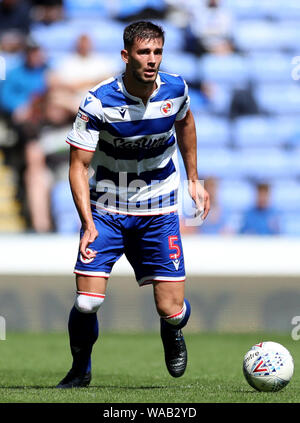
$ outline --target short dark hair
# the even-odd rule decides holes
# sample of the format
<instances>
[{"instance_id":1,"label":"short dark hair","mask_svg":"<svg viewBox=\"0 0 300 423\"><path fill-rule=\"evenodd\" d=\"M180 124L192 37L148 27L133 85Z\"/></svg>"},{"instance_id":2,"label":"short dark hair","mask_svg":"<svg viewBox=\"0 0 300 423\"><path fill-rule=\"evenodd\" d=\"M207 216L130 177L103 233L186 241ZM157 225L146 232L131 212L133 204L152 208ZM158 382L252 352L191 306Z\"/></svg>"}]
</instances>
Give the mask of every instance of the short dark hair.
<instances>
[{"instance_id":1,"label":"short dark hair","mask_svg":"<svg viewBox=\"0 0 300 423\"><path fill-rule=\"evenodd\" d=\"M162 28L158 25L154 24L149 21L138 21L128 25L124 30L123 35L124 47L126 48L131 47L134 43L135 39L149 40L150 39L162 38L164 44L164 32Z\"/></svg>"},{"instance_id":2,"label":"short dark hair","mask_svg":"<svg viewBox=\"0 0 300 423\"><path fill-rule=\"evenodd\" d=\"M258 182L256 185L256 190L259 192L263 192L261 191L268 192L270 191L270 185L268 183L262 182Z\"/></svg>"}]
</instances>

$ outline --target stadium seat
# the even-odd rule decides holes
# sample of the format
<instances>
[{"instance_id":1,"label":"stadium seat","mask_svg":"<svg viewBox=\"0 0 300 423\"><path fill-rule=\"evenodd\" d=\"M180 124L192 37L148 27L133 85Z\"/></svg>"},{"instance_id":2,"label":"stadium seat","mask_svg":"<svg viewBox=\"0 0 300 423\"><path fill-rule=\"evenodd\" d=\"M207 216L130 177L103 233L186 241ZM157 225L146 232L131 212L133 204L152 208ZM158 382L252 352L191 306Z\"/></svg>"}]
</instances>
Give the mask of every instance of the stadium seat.
<instances>
[{"instance_id":1,"label":"stadium seat","mask_svg":"<svg viewBox=\"0 0 300 423\"><path fill-rule=\"evenodd\" d=\"M296 19L300 19L300 4L298 0L277 0L275 3L273 0L273 6L270 11L270 16L275 19L280 20Z\"/></svg>"},{"instance_id":2,"label":"stadium seat","mask_svg":"<svg viewBox=\"0 0 300 423\"><path fill-rule=\"evenodd\" d=\"M255 190L254 185L250 182L246 180L240 179L225 179L220 181L218 189L218 199L221 207L227 210L238 212L244 211L253 205L255 201Z\"/></svg>"},{"instance_id":3,"label":"stadium seat","mask_svg":"<svg viewBox=\"0 0 300 423\"><path fill-rule=\"evenodd\" d=\"M298 47L298 42L300 34L300 29L297 20L277 22L269 22L265 20L248 20L246 21L241 21L233 28L233 37L235 45L242 51L257 51L261 50L268 51L293 50L297 51Z\"/></svg>"},{"instance_id":4,"label":"stadium seat","mask_svg":"<svg viewBox=\"0 0 300 423\"><path fill-rule=\"evenodd\" d=\"M223 0L221 5L225 8L228 8L233 14L236 20L251 19L263 19L269 17L273 8L276 7L276 3L272 0L263 0L265 1L257 0L244 0L240 1L232 0Z\"/></svg>"},{"instance_id":5,"label":"stadium seat","mask_svg":"<svg viewBox=\"0 0 300 423\"><path fill-rule=\"evenodd\" d=\"M232 87L228 84L224 83L213 83L209 89L211 91L211 95L209 97L209 111L215 114L228 115L228 111L230 107L231 102L233 93Z\"/></svg>"},{"instance_id":6,"label":"stadium seat","mask_svg":"<svg viewBox=\"0 0 300 423\"><path fill-rule=\"evenodd\" d=\"M109 2L105 1L93 0L88 0L84 1L80 0L64 0L64 8L65 16L69 19L88 17L94 18L96 17L107 17L110 13L110 9Z\"/></svg>"},{"instance_id":7,"label":"stadium seat","mask_svg":"<svg viewBox=\"0 0 300 423\"><path fill-rule=\"evenodd\" d=\"M237 163L235 158L235 154L229 149L225 148L202 148L198 155L198 170L200 178L214 177L221 178L228 178L236 176L236 169Z\"/></svg>"},{"instance_id":8,"label":"stadium seat","mask_svg":"<svg viewBox=\"0 0 300 423\"><path fill-rule=\"evenodd\" d=\"M290 113L300 113L300 86L292 82L287 84L260 84L255 87L254 93L256 100L261 109L269 113L287 114Z\"/></svg>"},{"instance_id":9,"label":"stadium seat","mask_svg":"<svg viewBox=\"0 0 300 423\"><path fill-rule=\"evenodd\" d=\"M31 35L36 41L46 52L51 51L60 51L65 52L72 51L74 47L75 42L79 34L84 31L79 32L79 28L77 28L73 25L69 23L63 22L57 22L49 26L41 25L34 25L31 31Z\"/></svg>"},{"instance_id":10,"label":"stadium seat","mask_svg":"<svg viewBox=\"0 0 300 423\"><path fill-rule=\"evenodd\" d=\"M298 0L251 0L244 0L240 1L234 0L223 0L222 4L225 8L229 8L233 14L236 20L253 19L267 19L271 18L275 20L298 19L300 18L300 5Z\"/></svg>"},{"instance_id":11,"label":"stadium seat","mask_svg":"<svg viewBox=\"0 0 300 423\"><path fill-rule=\"evenodd\" d=\"M299 213L283 213L280 217L280 229L282 234L286 236L295 237L299 237L300 235L300 224Z\"/></svg>"},{"instance_id":12,"label":"stadium seat","mask_svg":"<svg viewBox=\"0 0 300 423\"><path fill-rule=\"evenodd\" d=\"M118 0L114 8L116 12L116 17L122 19L126 19L141 12L145 9L152 9L161 12L165 10L165 2L160 0Z\"/></svg>"},{"instance_id":13,"label":"stadium seat","mask_svg":"<svg viewBox=\"0 0 300 423\"><path fill-rule=\"evenodd\" d=\"M164 54L169 52L173 52L177 53L177 60L180 61L182 56L184 54L184 38L182 30L175 25L165 20L166 21L152 19L152 22L163 27L165 34ZM181 53L178 55L178 51Z\"/></svg>"},{"instance_id":14,"label":"stadium seat","mask_svg":"<svg viewBox=\"0 0 300 423\"><path fill-rule=\"evenodd\" d=\"M199 113L204 111L205 112L209 109L211 108L210 100L199 90L189 87L190 107L193 113Z\"/></svg>"},{"instance_id":15,"label":"stadium seat","mask_svg":"<svg viewBox=\"0 0 300 423\"><path fill-rule=\"evenodd\" d=\"M194 116L197 134L198 144L199 148L206 147L223 147L229 144L230 140L231 131L230 130L230 124L227 119L219 117L215 117L212 115L199 114L195 113Z\"/></svg>"},{"instance_id":16,"label":"stadium seat","mask_svg":"<svg viewBox=\"0 0 300 423\"><path fill-rule=\"evenodd\" d=\"M276 23L270 22L263 20L244 20L237 23L233 29L233 41L237 48L243 51L272 50L278 50L280 47L280 37Z\"/></svg>"},{"instance_id":17,"label":"stadium seat","mask_svg":"<svg viewBox=\"0 0 300 423\"><path fill-rule=\"evenodd\" d=\"M274 128L285 146L290 147L300 147L300 124L298 115L292 116L294 115L278 115L273 120L274 124Z\"/></svg>"},{"instance_id":18,"label":"stadium seat","mask_svg":"<svg viewBox=\"0 0 300 423\"><path fill-rule=\"evenodd\" d=\"M132 15L138 14L140 12L147 6L148 1L146 0L140 0L142 1L136 0L119 0L117 3L116 10L116 14L120 19L124 19Z\"/></svg>"},{"instance_id":19,"label":"stadium seat","mask_svg":"<svg viewBox=\"0 0 300 423\"><path fill-rule=\"evenodd\" d=\"M120 52L123 47L123 30L125 26L124 24L110 19L106 19L106 20L96 23L89 28L88 32L93 41L95 49L101 52L105 52L113 54L117 53L119 58ZM72 26L76 27L79 34L83 32L82 28L87 24L85 21L81 22L80 20L72 21Z\"/></svg>"},{"instance_id":20,"label":"stadium seat","mask_svg":"<svg viewBox=\"0 0 300 423\"><path fill-rule=\"evenodd\" d=\"M233 131L233 138L235 146L240 147L258 147L279 146L283 144L283 140L280 138L280 134L277 132L274 118L266 117L258 115L260 116L245 116L237 118L234 122L232 127Z\"/></svg>"},{"instance_id":21,"label":"stadium seat","mask_svg":"<svg viewBox=\"0 0 300 423\"><path fill-rule=\"evenodd\" d=\"M274 207L280 211L289 212L296 212L296 211L300 212L300 183L294 179L290 179L286 180L282 179L275 182L271 185L271 200Z\"/></svg>"},{"instance_id":22,"label":"stadium seat","mask_svg":"<svg viewBox=\"0 0 300 423\"><path fill-rule=\"evenodd\" d=\"M248 80L249 73L246 60L241 56L237 54L219 55L209 54L205 54L198 62L199 74L202 80L211 82L222 83L230 84L234 86L238 83L244 82Z\"/></svg>"},{"instance_id":23,"label":"stadium seat","mask_svg":"<svg viewBox=\"0 0 300 423\"><path fill-rule=\"evenodd\" d=\"M199 77L196 66L197 62L195 56L190 53L186 53L180 52L180 60L178 60L178 53L174 52L164 52L163 59L160 70L181 75L185 79L187 83L195 83L199 82Z\"/></svg>"},{"instance_id":24,"label":"stadium seat","mask_svg":"<svg viewBox=\"0 0 300 423\"><path fill-rule=\"evenodd\" d=\"M253 52L248 55L247 62L250 76L251 80L255 83L268 82L272 83L279 82L290 82L291 78L291 59L290 55L283 54L278 52L269 53L265 52Z\"/></svg>"},{"instance_id":25,"label":"stadium seat","mask_svg":"<svg viewBox=\"0 0 300 423\"><path fill-rule=\"evenodd\" d=\"M290 174L293 178L294 177L300 178L300 148L295 148L291 150L290 150L285 154L287 155L289 162Z\"/></svg>"},{"instance_id":26,"label":"stadium seat","mask_svg":"<svg viewBox=\"0 0 300 423\"><path fill-rule=\"evenodd\" d=\"M70 22L61 22L50 25L52 26L35 25L32 31L33 38L44 48L46 52L69 52L74 50L75 43L79 36L86 33L90 36L94 43L94 48L100 51L109 52L120 51L123 47L123 31L124 25L109 19L105 20L87 20L83 18L69 21Z\"/></svg>"},{"instance_id":27,"label":"stadium seat","mask_svg":"<svg viewBox=\"0 0 300 423\"><path fill-rule=\"evenodd\" d=\"M281 22L276 23L276 31L278 34L278 47L276 48L295 51L299 51L299 47L300 29L298 20L290 19L292 20L285 20Z\"/></svg>"},{"instance_id":28,"label":"stadium seat","mask_svg":"<svg viewBox=\"0 0 300 423\"><path fill-rule=\"evenodd\" d=\"M279 148L271 147L273 148L250 148L248 147L237 150L235 154L236 165L235 166L236 176L246 178L250 178L256 181L266 180L270 180L274 178L289 177L294 176L294 172L290 165L290 156Z\"/></svg>"}]
</instances>

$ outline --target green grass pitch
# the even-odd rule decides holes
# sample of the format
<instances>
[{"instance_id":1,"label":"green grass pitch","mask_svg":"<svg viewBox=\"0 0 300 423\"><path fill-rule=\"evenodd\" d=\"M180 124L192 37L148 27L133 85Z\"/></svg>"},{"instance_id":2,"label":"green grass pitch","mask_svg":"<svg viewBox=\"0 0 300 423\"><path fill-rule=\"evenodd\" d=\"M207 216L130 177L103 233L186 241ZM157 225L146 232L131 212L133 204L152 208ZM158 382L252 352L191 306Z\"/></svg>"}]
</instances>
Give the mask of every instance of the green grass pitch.
<instances>
[{"instance_id":1,"label":"green grass pitch","mask_svg":"<svg viewBox=\"0 0 300 423\"><path fill-rule=\"evenodd\" d=\"M287 334L268 334L190 333L185 334L189 357L188 367L183 377L174 380L168 373L165 366L161 341L158 333L104 333L100 336L94 348L93 357L93 377L90 387L81 389L61 390L53 388L69 369L71 360L66 333L37 334L19 333L8 333L6 341L0 341L0 403L7 403L222 403L299 403L300 374L298 370L300 363L298 351L300 345ZM288 386L278 393L258 393L245 382L242 372L242 364L243 356L252 345L263 340L270 340L281 343L289 349L294 358L295 364L294 376Z\"/></svg>"}]
</instances>

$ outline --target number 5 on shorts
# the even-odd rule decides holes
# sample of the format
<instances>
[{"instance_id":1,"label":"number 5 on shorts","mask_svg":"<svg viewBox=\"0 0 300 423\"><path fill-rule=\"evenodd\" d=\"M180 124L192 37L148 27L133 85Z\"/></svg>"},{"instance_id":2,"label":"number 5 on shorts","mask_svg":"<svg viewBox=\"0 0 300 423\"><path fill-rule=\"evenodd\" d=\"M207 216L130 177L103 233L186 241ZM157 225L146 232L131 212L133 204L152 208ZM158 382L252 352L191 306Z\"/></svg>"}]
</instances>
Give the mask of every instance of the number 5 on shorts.
<instances>
[{"instance_id":1,"label":"number 5 on shorts","mask_svg":"<svg viewBox=\"0 0 300 423\"><path fill-rule=\"evenodd\" d=\"M175 243L176 242L178 242L178 236L176 235L172 236L170 236L168 237L169 247L170 250L176 250L176 253L169 254L169 258L172 260L174 260L178 259L181 255L181 251L180 246Z\"/></svg>"}]
</instances>

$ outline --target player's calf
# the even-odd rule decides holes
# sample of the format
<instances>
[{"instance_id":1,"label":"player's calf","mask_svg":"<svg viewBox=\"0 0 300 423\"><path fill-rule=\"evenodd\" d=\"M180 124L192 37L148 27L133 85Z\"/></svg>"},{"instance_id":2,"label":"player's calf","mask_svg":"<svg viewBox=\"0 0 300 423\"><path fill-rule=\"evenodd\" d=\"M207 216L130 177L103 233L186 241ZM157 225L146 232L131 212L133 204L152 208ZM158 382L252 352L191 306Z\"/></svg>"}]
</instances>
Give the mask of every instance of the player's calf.
<instances>
[{"instance_id":1,"label":"player's calf","mask_svg":"<svg viewBox=\"0 0 300 423\"><path fill-rule=\"evenodd\" d=\"M72 368L71 369L66 376L57 386L59 388L66 388L83 387L88 386L91 380L91 355L93 346L98 337L98 327L97 312L105 299L105 295L89 292L77 291L76 299L74 305L70 313L68 325L71 351L73 358Z\"/></svg>"},{"instance_id":2,"label":"player's calf","mask_svg":"<svg viewBox=\"0 0 300 423\"><path fill-rule=\"evenodd\" d=\"M191 308L188 300L184 299L184 303L182 309L178 312L168 316L163 316L160 318L161 328L161 336L163 344L165 356L165 362L170 375L174 377L179 377L184 374L187 364L187 351L185 341L181 330L187 323L190 316Z\"/></svg>"}]
</instances>

